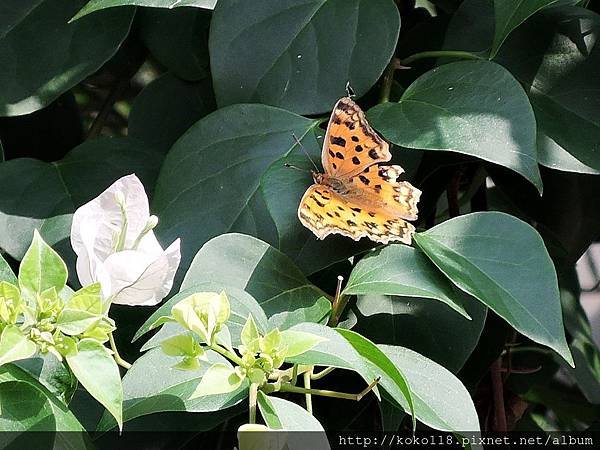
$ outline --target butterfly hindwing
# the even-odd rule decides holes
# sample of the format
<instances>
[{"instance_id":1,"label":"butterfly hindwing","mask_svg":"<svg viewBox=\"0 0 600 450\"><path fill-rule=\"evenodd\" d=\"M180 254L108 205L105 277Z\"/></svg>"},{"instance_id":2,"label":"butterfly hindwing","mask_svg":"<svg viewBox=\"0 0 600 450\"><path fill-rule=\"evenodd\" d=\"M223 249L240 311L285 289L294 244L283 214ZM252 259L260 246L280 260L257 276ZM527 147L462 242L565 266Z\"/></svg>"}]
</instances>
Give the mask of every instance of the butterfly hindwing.
<instances>
[{"instance_id":1,"label":"butterfly hindwing","mask_svg":"<svg viewBox=\"0 0 600 450\"><path fill-rule=\"evenodd\" d=\"M413 225L378 208L362 207L354 204L324 185L315 184L310 187L302 198L298 212L299 218L303 225L310 229L319 239L323 239L330 234L338 233L356 240L365 237L377 242L384 243L395 241L410 244L414 229Z\"/></svg>"},{"instance_id":2,"label":"butterfly hindwing","mask_svg":"<svg viewBox=\"0 0 600 450\"><path fill-rule=\"evenodd\" d=\"M338 178L349 177L359 173L369 166L381 162L388 162L391 158L389 146L369 125L362 110L349 98L345 97L338 101L333 110L323 144L322 161L325 173Z\"/></svg>"},{"instance_id":3,"label":"butterfly hindwing","mask_svg":"<svg viewBox=\"0 0 600 450\"><path fill-rule=\"evenodd\" d=\"M377 206L377 209L382 209L395 216L409 220L416 220L418 216L417 204L421 195L421 191L406 181L399 182L397 179L404 171L399 165L382 166L373 165L364 169L362 172L352 178L351 182L357 191L363 191L363 197L367 197L371 199L370 203Z\"/></svg>"}]
</instances>

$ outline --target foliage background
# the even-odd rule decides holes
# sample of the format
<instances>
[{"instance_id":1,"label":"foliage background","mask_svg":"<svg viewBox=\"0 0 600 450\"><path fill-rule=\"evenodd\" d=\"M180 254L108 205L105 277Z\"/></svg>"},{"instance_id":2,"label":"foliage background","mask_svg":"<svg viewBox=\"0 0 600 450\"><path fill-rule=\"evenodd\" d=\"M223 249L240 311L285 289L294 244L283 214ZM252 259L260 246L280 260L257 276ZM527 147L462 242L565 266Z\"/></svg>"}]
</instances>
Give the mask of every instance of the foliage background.
<instances>
[{"instance_id":1,"label":"foliage background","mask_svg":"<svg viewBox=\"0 0 600 450\"><path fill-rule=\"evenodd\" d=\"M510 356L514 372L503 379L508 426L519 429L583 429L596 426L600 417L600 358L580 303L574 264L599 234L598 175L600 168L600 66L596 38L600 30L597 5L583 1L440 0L423 2L380 0L186 1L176 5L160 0L66 0L5 0L0 8L0 176L0 251L15 268L37 229L69 263L73 275L74 256L67 240L73 211L121 176L135 171L152 197L152 210L162 219L156 232L164 243L181 236L183 261L173 294L186 286L184 275L189 266L207 282L241 283L230 276L241 253L264 245L225 233L246 233L270 244L268 252L286 254L286 273L269 281L278 287L272 291L251 282L239 285L262 303L282 295L269 315L296 308L306 321L323 320L322 292L333 294L338 273L349 279L350 311L342 322L380 344L401 345L425 355L458 375L475 400L482 429L495 429L491 379L498 356L516 342L522 348ZM558 275L563 314L576 370L522 335L468 294L458 292L454 284L487 304L516 328L512 306L504 313L464 285L458 273L435 283L436 293L424 294L422 280L412 287L406 279L378 289L360 290L357 267L370 244L334 237L320 243L297 222L295 209L311 177L282 167L285 161L308 169L310 165L291 137L296 134L311 155L318 159L323 132L321 124L349 81L373 126L395 145L394 158L407 170L407 178L423 191L418 228L422 231L460 214L486 210L506 212L534 226L543 238ZM344 405L327 400L318 403L319 417L328 429L378 429L408 425L396 408L379 410L374 402ZM516 296L541 322L539 327L527 325L531 338L540 343L538 331L546 326L561 330L560 313L547 313L544 301L554 296L551 264L530 261L522 267L534 282ZM496 218L489 223L473 225L508 237L510 248L475 239L465 244L499 257L500 264L526 260L528 249L517 242L531 230ZM149 415L130 421L129 429L163 426L211 429L233 415L226 411L198 417L175 412ZM126 359L137 360L141 343L129 343L151 311L114 307L119 343ZM394 246L382 250L374 264L392 271L391 278L402 276L397 270L424 255ZM102 412L78 389L70 406L87 430L94 429ZM358 378L335 373L335 381L350 391L360 385ZM418 244L438 264L435 245L427 252L426 236L443 239L430 231ZM551 331L545 343L560 349L560 336ZM444 303L466 312L474 319L468 322ZM427 260L427 276L442 276ZM499 285L505 289L512 277L501 273ZM394 70L393 57L412 69ZM466 221L452 232L465 235ZM512 280L515 291L525 282Z\"/></svg>"}]
</instances>

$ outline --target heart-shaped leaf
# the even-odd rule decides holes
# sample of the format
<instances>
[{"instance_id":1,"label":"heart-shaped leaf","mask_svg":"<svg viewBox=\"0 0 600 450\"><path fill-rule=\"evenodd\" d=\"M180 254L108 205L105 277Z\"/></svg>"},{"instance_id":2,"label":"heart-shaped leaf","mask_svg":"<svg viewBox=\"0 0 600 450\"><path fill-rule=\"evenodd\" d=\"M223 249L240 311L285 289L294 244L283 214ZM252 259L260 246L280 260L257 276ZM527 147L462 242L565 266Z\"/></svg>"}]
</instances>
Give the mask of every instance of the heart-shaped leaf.
<instances>
[{"instance_id":1,"label":"heart-shaped leaf","mask_svg":"<svg viewBox=\"0 0 600 450\"><path fill-rule=\"evenodd\" d=\"M524 90L508 71L498 64L488 61L462 61L443 65L424 74L408 87L398 103L385 103L372 108L368 114L372 125L393 143L410 148L451 151L470 155L508 168L522 175L542 191L542 183L538 167L536 145L536 123L532 108Z\"/></svg>"},{"instance_id":2,"label":"heart-shaped leaf","mask_svg":"<svg viewBox=\"0 0 600 450\"><path fill-rule=\"evenodd\" d=\"M392 55L397 42L400 26L399 14L396 6L392 0L312 0L299 2L292 0L263 0L259 2L241 2L234 0L219 0L215 9L210 31L210 45L211 67L217 100L220 106L246 102L257 102L279 106L304 114L321 113L331 109L336 100L345 94L345 87L348 82L360 97L367 92L381 75Z\"/></svg>"},{"instance_id":3,"label":"heart-shaped leaf","mask_svg":"<svg viewBox=\"0 0 600 450\"><path fill-rule=\"evenodd\" d=\"M496 212L470 214L451 219L415 236L415 242L455 285L481 301L502 317L518 331L533 340L552 348L573 366L573 359L566 341L561 310L556 271L540 236L531 226L510 215Z\"/></svg>"}]
</instances>

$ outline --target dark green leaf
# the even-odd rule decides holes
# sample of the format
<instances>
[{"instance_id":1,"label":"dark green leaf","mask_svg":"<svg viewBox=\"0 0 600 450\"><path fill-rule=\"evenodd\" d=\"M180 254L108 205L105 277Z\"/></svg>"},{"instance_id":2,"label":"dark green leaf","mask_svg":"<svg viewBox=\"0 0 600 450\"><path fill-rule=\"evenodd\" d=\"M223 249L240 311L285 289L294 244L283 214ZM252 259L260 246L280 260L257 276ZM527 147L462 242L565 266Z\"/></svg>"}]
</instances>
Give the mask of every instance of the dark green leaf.
<instances>
[{"instance_id":1,"label":"dark green leaf","mask_svg":"<svg viewBox=\"0 0 600 450\"><path fill-rule=\"evenodd\" d=\"M387 246L370 254L358 262L352 271L347 284L343 291L343 295L359 295L378 294L411 297L421 297L439 300L467 318L470 319L462 304L461 298L452 285L427 258L420 250L404 245L396 244Z\"/></svg>"},{"instance_id":2,"label":"dark green leaf","mask_svg":"<svg viewBox=\"0 0 600 450\"><path fill-rule=\"evenodd\" d=\"M161 218L157 231L165 240L172 236L180 237L183 243L181 268L187 268L192 257L202 245L215 236L232 231L241 231L273 242L274 229L273 222L264 204L259 186L261 176L273 162L288 154L296 145L293 135L301 139L311 132L318 123L280 109L259 105L237 105L218 110L197 122L175 143L165 160L159 177L153 211Z\"/></svg>"},{"instance_id":3,"label":"dark green leaf","mask_svg":"<svg viewBox=\"0 0 600 450\"><path fill-rule=\"evenodd\" d=\"M312 0L300 2L289 0L264 0L260 2L243 2L232 0L219 0L215 9L210 32L211 66L218 104L222 106L235 103L258 102L284 107L299 113L313 114L330 110L336 100L345 94L345 86L348 81L359 96L367 92L380 76L392 56L398 37L400 26L398 10L392 0Z\"/></svg>"},{"instance_id":4,"label":"dark green leaf","mask_svg":"<svg viewBox=\"0 0 600 450\"><path fill-rule=\"evenodd\" d=\"M162 150L166 153L177 139L194 123L214 109L214 97L209 82L192 83L181 80L171 73L167 73L150 83L134 100L129 118L128 135L139 140L152 147Z\"/></svg>"},{"instance_id":5,"label":"dark green leaf","mask_svg":"<svg viewBox=\"0 0 600 450\"><path fill-rule=\"evenodd\" d=\"M2 398L2 408L0 412L0 431L74 431L78 433L61 433L56 436L56 444L65 448L85 448L84 444L85 436L83 427L69 409L49 391L30 375L19 367L9 364L0 368L0 398ZM54 435L48 435L54 440ZM16 444L16 448L23 448Z\"/></svg>"},{"instance_id":6,"label":"dark green leaf","mask_svg":"<svg viewBox=\"0 0 600 450\"><path fill-rule=\"evenodd\" d=\"M522 23L538 11L552 4L557 2L557 0L494 0L495 29L494 38L490 52L490 58L494 57L502 44L509 34Z\"/></svg>"},{"instance_id":7,"label":"dark green leaf","mask_svg":"<svg viewBox=\"0 0 600 450\"><path fill-rule=\"evenodd\" d=\"M354 329L375 342L383 344L402 345L418 352L437 362L452 371L457 372L463 365L477 344L483 328L487 311L486 307L478 301L465 294L463 298L463 303L472 320L467 320L436 300L421 298L400 297L379 295L362 295L358 297L356 306L359 314L358 322Z\"/></svg>"},{"instance_id":8,"label":"dark green leaf","mask_svg":"<svg viewBox=\"0 0 600 450\"><path fill-rule=\"evenodd\" d=\"M536 140L536 123L532 108L523 89L507 70L495 63L488 61L460 61L440 66L424 74L409 86L398 103L387 103L377 106L368 112L373 126L395 144L411 148L452 151L469 155L507 167L519 173L534 184L541 193L542 184L537 163Z\"/></svg>"},{"instance_id":9,"label":"dark green leaf","mask_svg":"<svg viewBox=\"0 0 600 450\"><path fill-rule=\"evenodd\" d=\"M154 57L177 76L183 79L193 81L210 78L208 47L208 34L211 15L208 10L196 8L177 8L173 10L149 8L139 10L140 30L140 37ZM214 97L211 91L210 98Z\"/></svg>"},{"instance_id":10,"label":"dark green leaf","mask_svg":"<svg viewBox=\"0 0 600 450\"><path fill-rule=\"evenodd\" d=\"M217 1L218 0L91 0L78 12L74 19L78 19L93 12L107 8L122 6L136 6L162 8L172 9L172 8L189 6L209 9L213 9Z\"/></svg>"},{"instance_id":11,"label":"dark green leaf","mask_svg":"<svg viewBox=\"0 0 600 450\"><path fill-rule=\"evenodd\" d=\"M13 28L17 25L40 4L44 0L4 0L0 5L0 40Z\"/></svg>"},{"instance_id":12,"label":"dark green leaf","mask_svg":"<svg viewBox=\"0 0 600 450\"><path fill-rule=\"evenodd\" d=\"M336 329L354 348L369 364L373 366L372 370L379 374L380 380L378 385L382 387L403 407L406 412L411 414L413 421L413 429L416 429L416 418L421 418L416 413L412 392L409 384L405 376L393 362L389 359L385 353L372 342L354 331L342 329Z\"/></svg>"},{"instance_id":13,"label":"dark green leaf","mask_svg":"<svg viewBox=\"0 0 600 450\"><path fill-rule=\"evenodd\" d=\"M198 283L210 281L245 290L257 300L268 317L272 317L271 324L279 326L289 326L296 320L312 319L316 322L322 320L329 312L331 302L322 300L325 295L320 289L312 285L288 257L266 243L250 236L238 234L226 234L211 240L197 253L182 284L182 289L186 289Z\"/></svg>"},{"instance_id":14,"label":"dark green leaf","mask_svg":"<svg viewBox=\"0 0 600 450\"><path fill-rule=\"evenodd\" d=\"M84 143L73 150L62 160L51 164L27 158L16 159L0 164L0 184L3 188L0 194L0 247L17 260L22 258L31 241L34 229L38 229L46 241L52 245L68 238L70 233L71 217L75 208L95 197L119 177L134 172L144 183L148 191L152 189L163 155L134 140L127 138L101 138ZM72 253L68 243L61 251L64 257Z\"/></svg>"},{"instance_id":15,"label":"dark green leaf","mask_svg":"<svg viewBox=\"0 0 600 450\"><path fill-rule=\"evenodd\" d=\"M468 430L479 431L479 420L471 396L460 380L445 368L417 353L403 347L379 345L379 349L392 361L408 381L414 403L415 413L418 419L426 425L438 430L447 431L463 431ZM402 408L406 410L406 403L401 403Z\"/></svg>"},{"instance_id":16,"label":"dark green leaf","mask_svg":"<svg viewBox=\"0 0 600 450\"><path fill-rule=\"evenodd\" d=\"M165 411L207 412L223 410L238 403L247 397L248 383L244 384L234 392L197 398L189 400L198 385L202 376L211 364L226 361L223 357L213 352L207 352L209 363L203 362L201 369L196 371L179 370L171 368L182 359L168 356L158 347L149 351L136 361L123 378L124 401L123 410L123 422L145 415ZM106 413L98 425L98 430L107 431L115 426L114 420Z\"/></svg>"},{"instance_id":17,"label":"dark green leaf","mask_svg":"<svg viewBox=\"0 0 600 450\"><path fill-rule=\"evenodd\" d=\"M41 109L69 89L96 71L109 59L114 55L123 40L127 36L133 16L133 9L120 9L101 13L69 25L68 21L78 10L84 4L84 0L43 0L31 9L8 17L15 22L0 22L6 33L0 40L0 116L11 116L25 114Z\"/></svg>"},{"instance_id":18,"label":"dark green leaf","mask_svg":"<svg viewBox=\"0 0 600 450\"><path fill-rule=\"evenodd\" d=\"M490 212L486 213L474 213L452 219L415 236L416 243L456 286L480 300L511 324L515 329L536 342L549 346L573 366L573 361L565 337L555 269L541 238L535 230L524 222L504 213Z\"/></svg>"}]
</instances>

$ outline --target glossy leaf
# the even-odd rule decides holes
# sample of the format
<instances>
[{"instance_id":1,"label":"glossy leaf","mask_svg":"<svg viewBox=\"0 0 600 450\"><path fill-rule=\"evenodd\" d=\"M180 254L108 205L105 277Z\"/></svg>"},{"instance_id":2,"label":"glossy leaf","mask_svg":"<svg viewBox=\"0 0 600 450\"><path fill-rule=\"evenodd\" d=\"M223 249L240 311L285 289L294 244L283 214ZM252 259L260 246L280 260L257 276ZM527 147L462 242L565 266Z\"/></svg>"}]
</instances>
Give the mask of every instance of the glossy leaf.
<instances>
[{"instance_id":1,"label":"glossy leaf","mask_svg":"<svg viewBox=\"0 0 600 450\"><path fill-rule=\"evenodd\" d=\"M406 378L399 368L388 358L386 354L371 341L352 330L338 329L336 331L342 335L367 362L373 366L373 370L379 374L380 379L379 384L386 392L403 405L405 411L411 414L413 422L413 431L416 427L416 412L411 388ZM401 399L404 399L403 403Z\"/></svg>"},{"instance_id":2,"label":"glossy leaf","mask_svg":"<svg viewBox=\"0 0 600 450\"><path fill-rule=\"evenodd\" d=\"M290 323L284 316L291 314L304 319L311 318L316 322L322 320L329 312L330 302L322 297L326 295L319 289L312 285L288 257L266 243L250 236L238 234L227 234L218 237L205 244L195 257L182 284L182 290L198 282L207 281L218 282L245 290L255 298L269 317L277 316L277 324Z\"/></svg>"},{"instance_id":3,"label":"glossy leaf","mask_svg":"<svg viewBox=\"0 0 600 450\"><path fill-rule=\"evenodd\" d=\"M436 300L424 298L401 297L370 294L358 296L356 305L357 323L353 329L373 341L382 344L400 345L414 350L454 372L461 368L479 341L487 313L487 308L480 302L464 293L462 303L473 320L468 320Z\"/></svg>"},{"instance_id":4,"label":"glossy leaf","mask_svg":"<svg viewBox=\"0 0 600 450\"><path fill-rule=\"evenodd\" d=\"M504 213L490 212L486 213L474 213L452 219L415 236L416 243L450 280L463 290L477 298L510 323L515 329L531 339L553 349L572 365L573 361L565 337L555 269L541 238L534 229L522 221Z\"/></svg>"},{"instance_id":5,"label":"glossy leaf","mask_svg":"<svg viewBox=\"0 0 600 450\"><path fill-rule=\"evenodd\" d=\"M218 0L91 0L78 12L74 19L78 19L93 12L108 8L127 6L136 6L173 9L172 8L189 6L194 7L210 9L213 9L217 1Z\"/></svg>"},{"instance_id":6,"label":"glossy leaf","mask_svg":"<svg viewBox=\"0 0 600 450\"><path fill-rule=\"evenodd\" d=\"M437 430L458 432L468 430L479 431L479 419L469 392L453 374L443 367L415 352L405 348L396 346L378 345L379 349L390 359L407 380L410 387L416 415L421 422ZM406 403L401 403L402 408L406 410Z\"/></svg>"},{"instance_id":7,"label":"glossy leaf","mask_svg":"<svg viewBox=\"0 0 600 450\"><path fill-rule=\"evenodd\" d=\"M34 229L38 229L46 242L53 246L60 242L59 251L68 262L72 251L68 242L61 242L67 239L70 233L72 212L79 206L95 197L114 181L122 176L135 172L151 192L162 158L161 154L137 141L127 138L99 138L85 143L75 148L63 159L52 164L28 158L19 158L0 164L0 183L3 187L0 199L0 247L16 259L21 259L30 244Z\"/></svg>"},{"instance_id":8,"label":"glossy leaf","mask_svg":"<svg viewBox=\"0 0 600 450\"><path fill-rule=\"evenodd\" d=\"M259 3L230 0L220 0L215 9L210 32L211 67L217 100L220 106L248 102L257 102L279 106L303 114L321 113L330 110L337 99L345 95L345 87L348 81L359 96L367 92L380 76L393 54L400 28L399 14L394 3L389 0L314 0L299 2L292 0L264 0Z\"/></svg>"},{"instance_id":9,"label":"glossy leaf","mask_svg":"<svg viewBox=\"0 0 600 450\"><path fill-rule=\"evenodd\" d=\"M9 17L13 23L4 23L5 36L0 35L0 65L4 68L0 73L0 116L12 116L30 113L42 108L88 76L95 72L109 59L113 56L128 33L133 16L133 10L114 10L102 13L70 25L67 21L84 5L84 0L43 0L31 8Z\"/></svg>"},{"instance_id":10,"label":"glossy leaf","mask_svg":"<svg viewBox=\"0 0 600 450\"><path fill-rule=\"evenodd\" d=\"M119 369L111 353L100 342L90 339L79 340L77 353L66 358L69 367L86 390L107 409L117 422L120 430L122 429L123 417L123 389Z\"/></svg>"},{"instance_id":11,"label":"glossy leaf","mask_svg":"<svg viewBox=\"0 0 600 450\"><path fill-rule=\"evenodd\" d=\"M123 417L125 422L141 416L164 411L210 412L223 410L235 405L247 397L248 385L245 381L236 391L225 394L213 395L191 399L190 397L197 387L202 377L210 365L214 363L224 363L228 360L211 351L207 352L208 363L202 362L200 369L195 371L171 369L181 358L165 355L159 347L151 350L135 361L123 378L124 401L123 408ZM115 426L114 420L106 414L98 425L98 430L108 430Z\"/></svg>"},{"instance_id":12,"label":"glossy leaf","mask_svg":"<svg viewBox=\"0 0 600 450\"><path fill-rule=\"evenodd\" d=\"M274 234L273 222L265 206L259 187L261 176L273 162L288 154L296 145L293 135L301 139L310 134L317 123L286 111L262 105L235 105L227 108L220 109L197 122L174 144L163 164L156 189L153 210L161 219L156 232L167 241L173 236L181 238L183 243L181 268L187 268L193 256L203 244L215 236L233 231L243 232L272 241Z\"/></svg>"},{"instance_id":13,"label":"glossy leaf","mask_svg":"<svg viewBox=\"0 0 600 450\"><path fill-rule=\"evenodd\" d=\"M461 295L456 292L451 284L428 259L420 250L404 245L389 245L368 255L360 260L354 267L343 291L343 295L354 295L377 294L429 298L441 301L465 317L471 319L462 305Z\"/></svg>"},{"instance_id":14,"label":"glossy leaf","mask_svg":"<svg viewBox=\"0 0 600 450\"><path fill-rule=\"evenodd\" d=\"M329 450L330 446L324 428L315 417L299 405L290 401L272 396L268 396L259 391L257 399L257 404L263 417L269 428L276 430L294 431L303 432L286 434L282 433L276 433L277 438L285 443L289 450L300 450L309 448ZM261 432L260 435L263 439L269 439L269 432Z\"/></svg>"},{"instance_id":15,"label":"glossy leaf","mask_svg":"<svg viewBox=\"0 0 600 450\"><path fill-rule=\"evenodd\" d=\"M281 344L286 348L285 357L293 357L299 355L308 351L321 342L325 341L326 338L313 334L299 331L289 330L285 330L280 334L281 340Z\"/></svg>"},{"instance_id":16,"label":"glossy leaf","mask_svg":"<svg viewBox=\"0 0 600 450\"><path fill-rule=\"evenodd\" d=\"M556 0L494 0L495 31L494 38L490 52L490 58L494 57L502 44L509 34L522 23L538 11L558 1Z\"/></svg>"},{"instance_id":17,"label":"glossy leaf","mask_svg":"<svg viewBox=\"0 0 600 450\"><path fill-rule=\"evenodd\" d=\"M469 155L506 167L522 175L542 191L542 184L537 163L536 140L536 123L532 108L525 92L508 71L498 64L488 61L462 61L443 65L424 74L406 89L398 103L387 103L379 105L370 110L368 115L374 127L395 144L410 148L451 151Z\"/></svg>"},{"instance_id":18,"label":"glossy leaf","mask_svg":"<svg viewBox=\"0 0 600 450\"><path fill-rule=\"evenodd\" d=\"M202 377L196 389L191 395L190 400L198 398L212 395L227 394L238 390L244 380L239 375L230 364L220 363L215 363L208 368Z\"/></svg>"}]
</instances>

